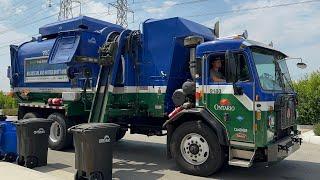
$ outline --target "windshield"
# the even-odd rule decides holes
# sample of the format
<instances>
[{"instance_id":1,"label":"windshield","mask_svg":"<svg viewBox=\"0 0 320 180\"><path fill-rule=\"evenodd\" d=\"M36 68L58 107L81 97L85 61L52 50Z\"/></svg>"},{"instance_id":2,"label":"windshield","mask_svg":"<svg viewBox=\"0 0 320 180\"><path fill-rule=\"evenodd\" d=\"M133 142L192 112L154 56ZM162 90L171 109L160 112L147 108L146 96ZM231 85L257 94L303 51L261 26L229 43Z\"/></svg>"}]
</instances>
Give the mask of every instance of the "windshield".
<instances>
[{"instance_id":1,"label":"windshield","mask_svg":"<svg viewBox=\"0 0 320 180\"><path fill-rule=\"evenodd\" d=\"M289 86L290 80L290 78L287 66L285 60L282 60L286 57L284 55L276 51L258 47L251 47L252 51L253 57L259 78L261 86L264 90L286 90L283 88L287 87L291 87ZM288 82L287 86L285 85L286 83L284 82ZM287 78L288 79L287 81L283 80ZM282 77L286 75L286 77Z\"/></svg>"}]
</instances>

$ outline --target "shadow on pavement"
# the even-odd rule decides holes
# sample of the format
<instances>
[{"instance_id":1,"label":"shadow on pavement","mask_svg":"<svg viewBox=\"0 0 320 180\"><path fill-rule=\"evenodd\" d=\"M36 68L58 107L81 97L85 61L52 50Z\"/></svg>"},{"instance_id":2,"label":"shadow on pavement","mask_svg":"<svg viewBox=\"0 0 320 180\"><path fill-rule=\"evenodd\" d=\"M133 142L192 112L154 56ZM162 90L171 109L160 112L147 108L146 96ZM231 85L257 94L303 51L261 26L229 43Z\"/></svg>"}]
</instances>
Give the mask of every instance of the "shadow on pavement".
<instances>
[{"instance_id":1,"label":"shadow on pavement","mask_svg":"<svg viewBox=\"0 0 320 180\"><path fill-rule=\"evenodd\" d=\"M134 141L132 140L124 140L114 145L114 158L120 161L114 161L113 168L118 170L114 172L114 177L122 179L140 179L159 179L165 175L165 170L177 171L177 172L181 173L179 168L175 164L174 160L168 160L166 156L166 145L158 143ZM306 159L306 161L292 160L284 160L272 166L267 167L259 165L249 168L244 168L225 165L218 173L211 176L208 178L221 179L243 179L263 179L300 180L304 179L313 180L320 180L320 163L310 162L308 160L312 161L312 159Z\"/></svg>"},{"instance_id":2,"label":"shadow on pavement","mask_svg":"<svg viewBox=\"0 0 320 180\"><path fill-rule=\"evenodd\" d=\"M158 179L165 175L163 170L177 170L174 161L170 160L167 160L166 153L166 146L165 144L135 141L131 140L124 140L115 144L114 149L114 158L117 159L113 164L113 168L115 171L112 177L123 179L128 179L129 176L131 180L132 179Z\"/></svg>"},{"instance_id":3,"label":"shadow on pavement","mask_svg":"<svg viewBox=\"0 0 320 180\"><path fill-rule=\"evenodd\" d=\"M37 167L36 170L38 170L44 173L45 173L57 170L64 169L71 167L72 166L60 163L53 163L49 164L47 166Z\"/></svg>"},{"instance_id":4,"label":"shadow on pavement","mask_svg":"<svg viewBox=\"0 0 320 180\"><path fill-rule=\"evenodd\" d=\"M238 179L248 180L249 179L268 179L291 180L302 180L306 179L311 180L319 180L320 178L319 169L320 171L320 163L309 162L305 161L289 160L284 160L279 163L269 167L263 167L261 166L257 167L245 168L230 166L227 165L221 169L221 171L214 175L210 178L220 179L224 179L229 180L237 178Z\"/></svg>"}]
</instances>

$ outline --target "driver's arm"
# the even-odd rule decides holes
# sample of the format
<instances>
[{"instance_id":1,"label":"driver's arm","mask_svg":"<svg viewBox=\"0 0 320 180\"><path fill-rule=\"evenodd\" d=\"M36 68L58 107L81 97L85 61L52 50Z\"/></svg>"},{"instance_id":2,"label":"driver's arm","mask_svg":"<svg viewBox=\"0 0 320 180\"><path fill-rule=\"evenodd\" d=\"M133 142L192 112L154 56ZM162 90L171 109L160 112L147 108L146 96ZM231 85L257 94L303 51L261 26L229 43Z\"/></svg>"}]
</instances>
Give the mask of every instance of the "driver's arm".
<instances>
[{"instance_id":1,"label":"driver's arm","mask_svg":"<svg viewBox=\"0 0 320 180\"><path fill-rule=\"evenodd\" d=\"M221 78L221 76L218 76L220 75L216 72L212 70L211 69L210 74L211 80L214 82L225 82L225 79Z\"/></svg>"},{"instance_id":2,"label":"driver's arm","mask_svg":"<svg viewBox=\"0 0 320 180\"><path fill-rule=\"evenodd\" d=\"M218 78L217 76L213 75L212 77L212 81L215 82L225 82L225 79Z\"/></svg>"}]
</instances>

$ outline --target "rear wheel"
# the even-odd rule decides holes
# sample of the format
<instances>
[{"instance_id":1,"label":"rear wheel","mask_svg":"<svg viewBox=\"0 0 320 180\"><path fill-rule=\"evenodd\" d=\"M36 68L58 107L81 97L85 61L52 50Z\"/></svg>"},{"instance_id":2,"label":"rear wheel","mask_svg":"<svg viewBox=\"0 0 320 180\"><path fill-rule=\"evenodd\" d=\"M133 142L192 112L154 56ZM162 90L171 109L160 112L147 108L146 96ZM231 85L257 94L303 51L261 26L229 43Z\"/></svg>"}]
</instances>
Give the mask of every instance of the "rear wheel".
<instances>
[{"instance_id":1,"label":"rear wheel","mask_svg":"<svg viewBox=\"0 0 320 180\"><path fill-rule=\"evenodd\" d=\"M66 118L65 117L65 116L59 113L53 113L47 118L54 121L53 122L50 128L49 143L49 147L54 150L61 150L68 147L72 144L72 135L67 132L68 128L69 128L74 124Z\"/></svg>"},{"instance_id":2,"label":"rear wheel","mask_svg":"<svg viewBox=\"0 0 320 180\"><path fill-rule=\"evenodd\" d=\"M90 180L103 180L104 179L102 173L100 172L94 172L90 174L89 179Z\"/></svg>"},{"instance_id":3,"label":"rear wheel","mask_svg":"<svg viewBox=\"0 0 320 180\"><path fill-rule=\"evenodd\" d=\"M224 154L222 148L219 143L216 134L206 125L200 121L189 121L191 122L186 122L181 125L174 131L170 144L170 148L173 156L178 166L182 168L185 172L196 175L203 176L207 176L212 174L216 172L220 169L223 164L224 160Z\"/></svg>"},{"instance_id":4,"label":"rear wheel","mask_svg":"<svg viewBox=\"0 0 320 180\"><path fill-rule=\"evenodd\" d=\"M33 156L30 156L26 158L26 163L25 163L27 168L33 169L34 168L38 166L38 158Z\"/></svg>"},{"instance_id":5,"label":"rear wheel","mask_svg":"<svg viewBox=\"0 0 320 180\"><path fill-rule=\"evenodd\" d=\"M5 155L4 160L7 162L15 162L17 158L17 155L14 153L9 153Z\"/></svg>"},{"instance_id":6,"label":"rear wheel","mask_svg":"<svg viewBox=\"0 0 320 180\"><path fill-rule=\"evenodd\" d=\"M39 118L40 116L38 113L34 112L30 112L26 113L23 117L23 119Z\"/></svg>"}]
</instances>

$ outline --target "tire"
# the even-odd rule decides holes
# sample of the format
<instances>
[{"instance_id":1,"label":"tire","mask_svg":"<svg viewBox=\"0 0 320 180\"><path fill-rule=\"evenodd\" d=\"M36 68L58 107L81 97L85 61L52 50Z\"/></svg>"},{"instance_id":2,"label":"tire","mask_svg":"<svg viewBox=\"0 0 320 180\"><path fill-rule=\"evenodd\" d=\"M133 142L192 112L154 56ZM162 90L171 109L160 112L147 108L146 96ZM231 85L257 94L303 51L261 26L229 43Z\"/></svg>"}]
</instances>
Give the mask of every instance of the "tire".
<instances>
[{"instance_id":1,"label":"tire","mask_svg":"<svg viewBox=\"0 0 320 180\"><path fill-rule=\"evenodd\" d=\"M89 179L90 180L103 180L104 179L102 173L100 172L94 172L90 174Z\"/></svg>"},{"instance_id":2,"label":"tire","mask_svg":"<svg viewBox=\"0 0 320 180\"><path fill-rule=\"evenodd\" d=\"M69 134L67 130L73 125L72 121L70 121L61 114L59 113L53 113L47 118L54 121L52 125L51 124L49 139L49 147L54 150L61 150L68 147L72 145L72 134Z\"/></svg>"},{"instance_id":3,"label":"tire","mask_svg":"<svg viewBox=\"0 0 320 180\"><path fill-rule=\"evenodd\" d=\"M184 172L195 175L202 176L208 176L212 174L217 172L222 166L224 162L224 154L223 150L218 141L216 134L206 125L200 121L189 121L191 122L186 122L179 126L173 133L172 138L170 144L170 148L172 155L175 160L177 164Z\"/></svg>"},{"instance_id":4,"label":"tire","mask_svg":"<svg viewBox=\"0 0 320 180\"><path fill-rule=\"evenodd\" d=\"M40 116L38 113L34 112L30 112L26 113L23 117L23 119L39 118Z\"/></svg>"},{"instance_id":5,"label":"tire","mask_svg":"<svg viewBox=\"0 0 320 180\"><path fill-rule=\"evenodd\" d=\"M0 160L3 160L4 158L4 156L1 152L0 150Z\"/></svg>"},{"instance_id":6,"label":"tire","mask_svg":"<svg viewBox=\"0 0 320 180\"><path fill-rule=\"evenodd\" d=\"M25 164L27 168L33 169L34 168L38 166L38 158L37 158L33 156L28 156L30 157L27 157Z\"/></svg>"},{"instance_id":7,"label":"tire","mask_svg":"<svg viewBox=\"0 0 320 180\"><path fill-rule=\"evenodd\" d=\"M17 161L16 161L18 165L23 166L25 165L25 162L23 157L21 156L20 155L17 159Z\"/></svg>"},{"instance_id":8,"label":"tire","mask_svg":"<svg viewBox=\"0 0 320 180\"><path fill-rule=\"evenodd\" d=\"M17 155L13 153L9 153L5 155L4 160L7 162L15 162L17 158Z\"/></svg>"},{"instance_id":9,"label":"tire","mask_svg":"<svg viewBox=\"0 0 320 180\"><path fill-rule=\"evenodd\" d=\"M116 141L119 141L125 136L126 132L128 131L120 128L117 132L116 137Z\"/></svg>"},{"instance_id":10,"label":"tire","mask_svg":"<svg viewBox=\"0 0 320 180\"><path fill-rule=\"evenodd\" d=\"M87 180L87 179L83 177L81 171L77 170L74 176L74 180Z\"/></svg>"}]
</instances>

